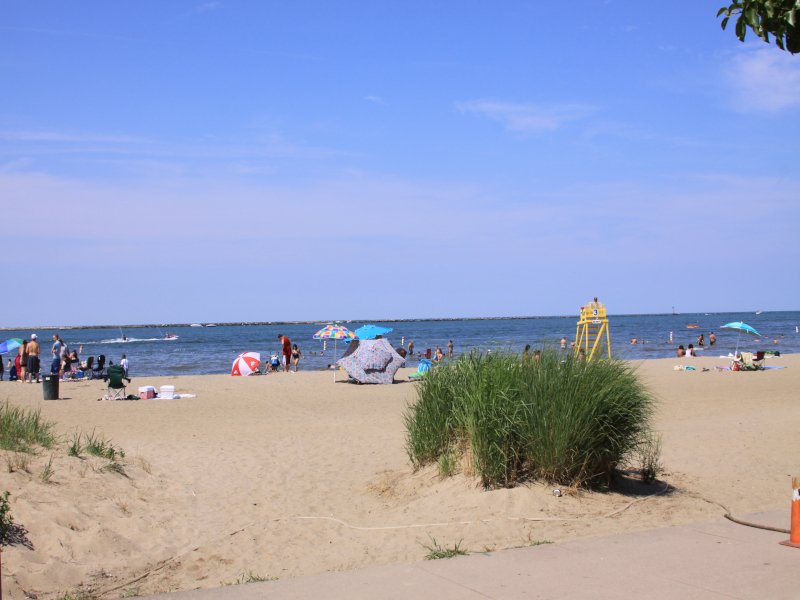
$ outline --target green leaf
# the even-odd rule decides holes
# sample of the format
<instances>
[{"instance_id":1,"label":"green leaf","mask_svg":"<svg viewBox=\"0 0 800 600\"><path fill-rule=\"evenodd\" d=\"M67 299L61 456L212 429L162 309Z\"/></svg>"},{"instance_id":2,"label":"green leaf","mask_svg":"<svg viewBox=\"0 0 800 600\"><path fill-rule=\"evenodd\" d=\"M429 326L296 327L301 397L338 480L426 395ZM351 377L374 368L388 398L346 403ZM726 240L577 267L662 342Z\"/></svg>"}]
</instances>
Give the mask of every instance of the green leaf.
<instances>
[{"instance_id":1,"label":"green leaf","mask_svg":"<svg viewBox=\"0 0 800 600\"><path fill-rule=\"evenodd\" d=\"M725 17L722 21L721 23L721 27L724 31L726 28L726 26L729 20L729 17Z\"/></svg>"},{"instance_id":2,"label":"green leaf","mask_svg":"<svg viewBox=\"0 0 800 600\"><path fill-rule=\"evenodd\" d=\"M740 16L736 22L736 32L737 38L741 41L745 41L746 29L746 23L743 16Z\"/></svg>"}]
</instances>

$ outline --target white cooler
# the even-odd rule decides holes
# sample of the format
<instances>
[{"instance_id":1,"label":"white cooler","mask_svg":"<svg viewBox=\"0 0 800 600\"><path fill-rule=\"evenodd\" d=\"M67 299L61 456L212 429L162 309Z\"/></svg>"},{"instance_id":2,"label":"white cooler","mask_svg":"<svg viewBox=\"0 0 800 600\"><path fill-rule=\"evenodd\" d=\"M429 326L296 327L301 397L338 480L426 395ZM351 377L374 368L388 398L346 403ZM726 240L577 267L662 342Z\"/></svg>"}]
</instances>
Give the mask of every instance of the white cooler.
<instances>
[{"instance_id":1,"label":"white cooler","mask_svg":"<svg viewBox=\"0 0 800 600\"><path fill-rule=\"evenodd\" d=\"M138 388L139 398L143 400L146 399L151 399L155 398L156 394L155 387L151 386L144 386Z\"/></svg>"},{"instance_id":2,"label":"white cooler","mask_svg":"<svg viewBox=\"0 0 800 600\"><path fill-rule=\"evenodd\" d=\"M161 385L159 392L158 397L162 399L174 399L175 395L175 385Z\"/></svg>"}]
</instances>

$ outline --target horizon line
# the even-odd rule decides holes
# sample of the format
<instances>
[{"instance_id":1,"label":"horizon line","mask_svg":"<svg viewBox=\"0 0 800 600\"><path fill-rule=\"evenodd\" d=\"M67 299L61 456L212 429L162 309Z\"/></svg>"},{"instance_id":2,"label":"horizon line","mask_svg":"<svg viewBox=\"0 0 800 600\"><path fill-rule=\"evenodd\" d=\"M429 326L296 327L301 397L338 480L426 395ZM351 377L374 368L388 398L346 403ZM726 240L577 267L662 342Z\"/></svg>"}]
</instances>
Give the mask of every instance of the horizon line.
<instances>
[{"instance_id":1,"label":"horizon line","mask_svg":"<svg viewBox=\"0 0 800 600\"><path fill-rule=\"evenodd\" d=\"M512 320L531 320L555 318L577 318L579 314L569 314L565 315L507 316L399 318L377 319L299 320L269 321L241 321L225 322L185 323L100 324L90 325L50 325L7 327L0 327L0 331L39 330L110 329L124 328L133 329L141 328L186 327L197 325L205 327L209 325L222 327L257 326L290 325L307 325L337 323L368 323L373 322L388 323L469 321ZM732 314L738 314L756 311L717 311L709 312L702 311L681 313L671 312L647 313L608 313L608 317L651 316L674 316ZM776 311L760 311L764 313L797 312L790 310L778 310Z\"/></svg>"}]
</instances>

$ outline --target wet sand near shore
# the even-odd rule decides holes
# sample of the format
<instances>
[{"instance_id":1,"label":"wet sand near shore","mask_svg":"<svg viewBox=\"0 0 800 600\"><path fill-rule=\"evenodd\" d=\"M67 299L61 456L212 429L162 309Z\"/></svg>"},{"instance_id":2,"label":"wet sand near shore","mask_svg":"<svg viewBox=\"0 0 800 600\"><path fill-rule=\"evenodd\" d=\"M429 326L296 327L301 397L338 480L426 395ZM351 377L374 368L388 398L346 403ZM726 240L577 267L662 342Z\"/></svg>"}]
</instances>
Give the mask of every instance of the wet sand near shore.
<instances>
[{"instance_id":1,"label":"wet sand near shore","mask_svg":"<svg viewBox=\"0 0 800 600\"><path fill-rule=\"evenodd\" d=\"M787 369L756 372L718 372L713 367L729 363L721 358L665 359L636 362L639 373L658 400L655 428L662 434L664 474L653 486L630 481L618 491L553 494L551 486L536 483L511 489L484 491L475 479L460 475L442 480L433 468L413 472L404 449L403 411L414 399L415 385L407 382L389 386L360 386L333 382L329 371L242 378L219 375L133 378L129 393L144 385L175 385L178 392L196 394L195 399L98 402L105 390L102 381L63 383L59 401L43 401L41 385L0 382L0 401L40 410L66 441L77 431L100 435L125 451L124 475L105 468L108 462L88 455L67 456L67 441L30 459L26 471L5 451L0 490L10 490L11 514L21 527L19 541L3 551L3 590L8 598L55 598L82 588L106 598L216 586L249 578L285 578L423 559L432 543L478 552L672 525L722 515L721 503L737 513L786 508L788 518L791 476L800 474L795 428L800 419L800 355L786 355L767 362ZM40 475L52 457L52 475L47 483ZM698 371L673 371L677 364L694 364ZM411 370L402 370L398 378L404 381Z\"/></svg>"}]
</instances>

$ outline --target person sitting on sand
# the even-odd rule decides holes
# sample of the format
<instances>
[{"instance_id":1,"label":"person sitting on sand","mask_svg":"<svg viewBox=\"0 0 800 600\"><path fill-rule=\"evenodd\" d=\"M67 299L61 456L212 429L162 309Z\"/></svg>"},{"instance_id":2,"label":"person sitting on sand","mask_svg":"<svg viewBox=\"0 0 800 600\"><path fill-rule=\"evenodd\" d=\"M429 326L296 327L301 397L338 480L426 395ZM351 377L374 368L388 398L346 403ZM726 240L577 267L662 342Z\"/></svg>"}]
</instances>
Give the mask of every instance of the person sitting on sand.
<instances>
[{"instance_id":1,"label":"person sitting on sand","mask_svg":"<svg viewBox=\"0 0 800 600\"><path fill-rule=\"evenodd\" d=\"M270 367L273 372L277 372L279 368L280 364L280 360L277 355L278 354L272 354L270 360Z\"/></svg>"},{"instance_id":2,"label":"person sitting on sand","mask_svg":"<svg viewBox=\"0 0 800 600\"><path fill-rule=\"evenodd\" d=\"M683 357L686 355L686 351L683 345L679 345L676 353L677 357Z\"/></svg>"},{"instance_id":3,"label":"person sitting on sand","mask_svg":"<svg viewBox=\"0 0 800 600\"><path fill-rule=\"evenodd\" d=\"M686 352L686 356L689 357L696 357L695 349L694 348L693 344L689 344L687 349Z\"/></svg>"},{"instance_id":4,"label":"person sitting on sand","mask_svg":"<svg viewBox=\"0 0 800 600\"><path fill-rule=\"evenodd\" d=\"M437 346L435 352L434 358L434 362L441 362L444 358L444 354L440 346Z\"/></svg>"}]
</instances>

